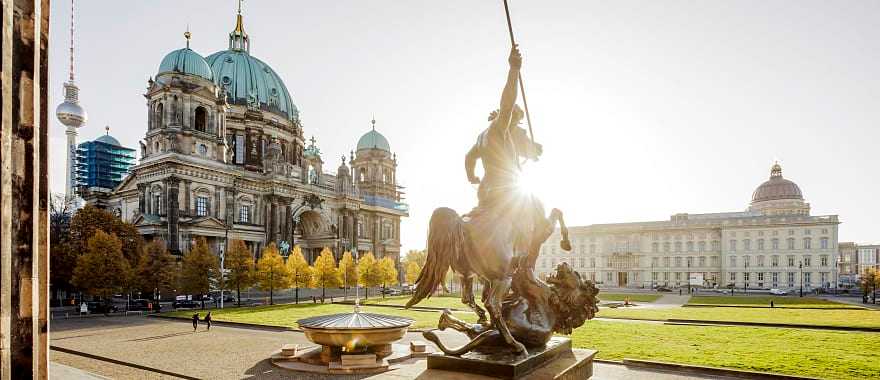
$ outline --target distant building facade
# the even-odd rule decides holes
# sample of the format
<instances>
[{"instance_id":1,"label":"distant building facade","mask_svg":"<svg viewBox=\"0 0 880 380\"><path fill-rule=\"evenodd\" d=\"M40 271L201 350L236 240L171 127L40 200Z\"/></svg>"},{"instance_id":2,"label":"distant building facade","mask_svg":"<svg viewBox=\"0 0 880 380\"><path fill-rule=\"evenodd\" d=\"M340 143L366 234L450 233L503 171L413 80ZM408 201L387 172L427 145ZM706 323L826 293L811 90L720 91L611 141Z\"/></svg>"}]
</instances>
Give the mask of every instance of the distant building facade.
<instances>
[{"instance_id":1,"label":"distant building facade","mask_svg":"<svg viewBox=\"0 0 880 380\"><path fill-rule=\"evenodd\" d=\"M793 182L783 178L781 165L774 164L768 181L758 186L746 211L702 214L675 214L667 221L601 224L570 228L573 252L563 252L559 247L560 236L557 231L544 245L536 269L540 275L547 276L559 262L565 261L584 276L608 287L650 288L654 286L683 287L689 283L704 287L763 289L781 288L792 289L799 287L802 280L806 289L835 288L837 283L838 229L838 215L810 216L810 204L805 202L800 188Z\"/></svg>"},{"instance_id":2,"label":"distant building facade","mask_svg":"<svg viewBox=\"0 0 880 380\"><path fill-rule=\"evenodd\" d=\"M107 134L94 140L80 143L76 151L76 183L77 193L84 199L100 206L106 206L103 202L107 195L113 191L130 172L130 168L135 164L135 150L122 146L118 140L109 135L109 128Z\"/></svg>"},{"instance_id":3,"label":"distant building facade","mask_svg":"<svg viewBox=\"0 0 880 380\"><path fill-rule=\"evenodd\" d=\"M838 258L839 283L841 288L851 288L857 285L859 272L858 265L858 245L853 242L840 242L838 246L839 253Z\"/></svg>"},{"instance_id":4,"label":"distant building facade","mask_svg":"<svg viewBox=\"0 0 880 380\"><path fill-rule=\"evenodd\" d=\"M132 173L104 200L105 207L135 225L144 238L164 241L170 251L178 254L189 250L200 236L205 238L213 250L222 256L230 239L244 240L256 258L270 242L282 248L300 245L308 261L312 263L324 247L331 248L338 259L343 251L374 252L377 257L390 257L399 263L400 247L400 219L409 215L397 177L397 159L385 137L376 130L375 122L347 158L344 154L334 172L326 173L324 158L314 138L306 141L298 109L282 79L268 64L250 54L250 38L244 30L242 15L238 13L234 29L229 35L228 48L204 57L189 48L190 33L186 33L186 47L171 52L164 57L154 78L149 80L145 94L147 109L146 132L140 144L140 162L132 168Z\"/></svg>"}]
</instances>

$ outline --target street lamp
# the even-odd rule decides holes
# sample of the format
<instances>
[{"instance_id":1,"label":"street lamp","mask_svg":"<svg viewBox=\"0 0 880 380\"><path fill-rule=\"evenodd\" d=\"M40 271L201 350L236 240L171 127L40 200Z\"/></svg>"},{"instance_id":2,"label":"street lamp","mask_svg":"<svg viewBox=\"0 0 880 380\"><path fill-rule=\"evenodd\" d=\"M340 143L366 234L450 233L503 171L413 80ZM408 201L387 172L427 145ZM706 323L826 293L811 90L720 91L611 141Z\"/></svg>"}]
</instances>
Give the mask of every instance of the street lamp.
<instances>
[{"instance_id":1,"label":"street lamp","mask_svg":"<svg viewBox=\"0 0 880 380\"><path fill-rule=\"evenodd\" d=\"M799 261L800 281L800 289L799 296L802 297L803 297L803 263L802 261Z\"/></svg>"},{"instance_id":2,"label":"street lamp","mask_svg":"<svg viewBox=\"0 0 880 380\"><path fill-rule=\"evenodd\" d=\"M691 294L690 273L691 259L689 258L687 258L687 267L688 271L687 280L688 290L688 294Z\"/></svg>"}]
</instances>

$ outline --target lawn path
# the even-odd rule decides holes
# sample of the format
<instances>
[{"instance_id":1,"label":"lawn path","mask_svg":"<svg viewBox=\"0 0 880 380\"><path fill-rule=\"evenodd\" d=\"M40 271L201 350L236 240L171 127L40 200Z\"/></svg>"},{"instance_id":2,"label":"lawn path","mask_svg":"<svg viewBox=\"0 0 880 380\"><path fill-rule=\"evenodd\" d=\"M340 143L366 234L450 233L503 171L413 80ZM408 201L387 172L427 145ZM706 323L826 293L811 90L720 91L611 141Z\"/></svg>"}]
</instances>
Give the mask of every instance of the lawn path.
<instances>
[{"instance_id":1,"label":"lawn path","mask_svg":"<svg viewBox=\"0 0 880 380\"><path fill-rule=\"evenodd\" d=\"M644 306L660 308L667 308L680 307L686 304L690 299L690 295L683 295L665 294L659 299L652 303Z\"/></svg>"}]
</instances>

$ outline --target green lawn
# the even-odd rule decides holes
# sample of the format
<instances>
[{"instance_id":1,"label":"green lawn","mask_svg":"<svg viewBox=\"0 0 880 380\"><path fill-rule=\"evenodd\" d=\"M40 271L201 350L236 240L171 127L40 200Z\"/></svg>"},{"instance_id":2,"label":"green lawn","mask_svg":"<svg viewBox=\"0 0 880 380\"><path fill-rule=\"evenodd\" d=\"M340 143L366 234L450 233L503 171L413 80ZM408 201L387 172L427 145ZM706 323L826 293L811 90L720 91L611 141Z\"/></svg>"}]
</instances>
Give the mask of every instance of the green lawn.
<instances>
[{"instance_id":1,"label":"green lawn","mask_svg":"<svg viewBox=\"0 0 880 380\"><path fill-rule=\"evenodd\" d=\"M719 307L678 307L661 309L639 308L601 308L598 317L616 317L659 320L672 319L682 319L745 322L778 323L831 326L876 327L880 327L880 311L876 311L864 309L838 310L816 309L786 309Z\"/></svg>"},{"instance_id":2,"label":"green lawn","mask_svg":"<svg viewBox=\"0 0 880 380\"><path fill-rule=\"evenodd\" d=\"M843 332L794 329L728 326L688 326L616 321L598 321L594 320L575 330L571 337L576 347L598 349L600 359L619 360L625 358L644 359L700 365L781 373L834 379L877 378L880 373L880 361L876 360L876 354L880 349L880 339L876 333ZM212 314L215 320L241 322L277 326L296 327L296 320L306 317L352 311L351 305L309 304L265 306L214 310ZM620 310L602 309L599 316L637 312L669 312L677 309L685 313L674 317L694 318L695 313L715 311L714 319L718 319L719 312L736 311L748 314L756 312L777 313L764 315L760 321L773 321L780 317L788 323L797 315L814 323L834 317L849 321L848 325L857 325L872 317L875 324L879 324L880 312L861 310L780 310L733 308L678 308L665 310L635 309ZM414 329L435 327L440 312L424 312L383 307L363 306L362 311L409 317L414 319ZM180 311L167 314L189 319L194 311ZM476 319L473 313L455 313L459 317L472 322ZM384 302L401 303L409 297L388 297ZM449 297L437 297L435 302L451 302L458 299Z\"/></svg>"},{"instance_id":3,"label":"green lawn","mask_svg":"<svg viewBox=\"0 0 880 380\"><path fill-rule=\"evenodd\" d=\"M880 339L876 333L842 332L776 328L692 326L671 325L625 322L590 321L572 334L573 343L578 347L598 350L598 359L620 360L624 358L653 360L768 372L772 372L831 379L880 378L880 363L876 356L880 348Z\"/></svg>"},{"instance_id":4,"label":"green lawn","mask_svg":"<svg viewBox=\"0 0 880 380\"><path fill-rule=\"evenodd\" d=\"M625 298L629 298L630 302L640 302L645 303L654 302L662 296L658 294L625 293L605 293L600 291L598 298L602 301L624 301Z\"/></svg>"},{"instance_id":5,"label":"green lawn","mask_svg":"<svg viewBox=\"0 0 880 380\"><path fill-rule=\"evenodd\" d=\"M333 304L321 304L303 303L297 305L293 304L236 308L228 308L220 310L212 310L212 316L215 321L239 322L272 326L297 327L296 321L300 319L320 315L350 312L354 309L351 305ZM440 316L439 312L407 310L391 308L363 306L360 311L366 312L405 317L415 320L411 328L432 328L436 326ZM202 317L207 312L203 310L194 310L190 311L178 311L165 314L171 316L189 318L195 312L199 312ZM471 313L453 313L458 317L468 321L476 321L476 316Z\"/></svg>"},{"instance_id":6,"label":"green lawn","mask_svg":"<svg viewBox=\"0 0 880 380\"><path fill-rule=\"evenodd\" d=\"M843 308L862 309L862 307L840 303L818 298L790 296L695 296L690 298L688 305L715 305L738 306L762 306L769 307L770 301L774 301L774 307L824 308Z\"/></svg>"},{"instance_id":7,"label":"green lawn","mask_svg":"<svg viewBox=\"0 0 880 380\"><path fill-rule=\"evenodd\" d=\"M420 307L448 308L462 310L470 310L467 306L462 303L460 297L438 296L432 296L434 297L424 299L415 306ZM387 297L383 300L382 297L366 299L366 304L378 304L404 306L410 299L410 295L403 296ZM479 296L475 296L477 303L482 306L482 303Z\"/></svg>"}]
</instances>

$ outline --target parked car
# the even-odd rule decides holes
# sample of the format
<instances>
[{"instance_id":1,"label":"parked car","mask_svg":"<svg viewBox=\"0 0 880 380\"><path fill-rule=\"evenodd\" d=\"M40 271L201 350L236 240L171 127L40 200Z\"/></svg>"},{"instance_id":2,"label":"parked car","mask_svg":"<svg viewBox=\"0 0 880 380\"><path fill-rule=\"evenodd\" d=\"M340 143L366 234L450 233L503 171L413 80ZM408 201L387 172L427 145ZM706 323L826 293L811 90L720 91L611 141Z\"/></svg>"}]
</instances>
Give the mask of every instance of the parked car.
<instances>
[{"instance_id":1,"label":"parked car","mask_svg":"<svg viewBox=\"0 0 880 380\"><path fill-rule=\"evenodd\" d=\"M128 308L129 311L150 311L152 310L151 306L155 307L156 304L149 300L145 299L135 299L130 302Z\"/></svg>"},{"instance_id":2,"label":"parked car","mask_svg":"<svg viewBox=\"0 0 880 380\"><path fill-rule=\"evenodd\" d=\"M172 303L172 307L175 309L187 309L200 308L201 306L200 302L192 301L193 300L188 300L182 299L184 300L176 300Z\"/></svg>"},{"instance_id":3,"label":"parked car","mask_svg":"<svg viewBox=\"0 0 880 380\"><path fill-rule=\"evenodd\" d=\"M400 290L391 288L387 288L381 291L382 294L394 296L401 295L402 293Z\"/></svg>"},{"instance_id":4,"label":"parked car","mask_svg":"<svg viewBox=\"0 0 880 380\"><path fill-rule=\"evenodd\" d=\"M658 292L671 292L672 290L668 288L663 286L660 286L656 288L657 293Z\"/></svg>"},{"instance_id":5,"label":"parked car","mask_svg":"<svg viewBox=\"0 0 880 380\"><path fill-rule=\"evenodd\" d=\"M87 308L89 313L106 314L116 312L118 311L118 308L110 302L98 301L91 302L87 302Z\"/></svg>"},{"instance_id":6,"label":"parked car","mask_svg":"<svg viewBox=\"0 0 880 380\"><path fill-rule=\"evenodd\" d=\"M223 294L223 302L226 303L231 303L235 302L235 297L233 292L231 291L224 291ZM214 300L219 300L220 298L220 292L217 292L210 294L210 296L212 300L210 302L214 302ZM207 299L206 302L209 302Z\"/></svg>"},{"instance_id":7,"label":"parked car","mask_svg":"<svg viewBox=\"0 0 880 380\"><path fill-rule=\"evenodd\" d=\"M783 296L788 294L788 291L780 289L772 289L769 291L771 295Z\"/></svg>"}]
</instances>

